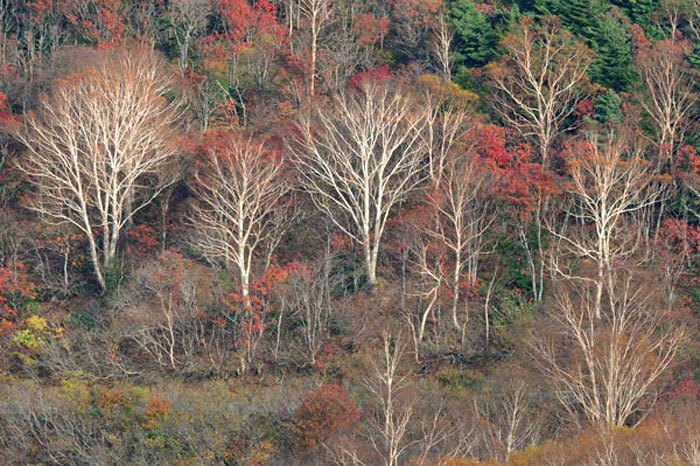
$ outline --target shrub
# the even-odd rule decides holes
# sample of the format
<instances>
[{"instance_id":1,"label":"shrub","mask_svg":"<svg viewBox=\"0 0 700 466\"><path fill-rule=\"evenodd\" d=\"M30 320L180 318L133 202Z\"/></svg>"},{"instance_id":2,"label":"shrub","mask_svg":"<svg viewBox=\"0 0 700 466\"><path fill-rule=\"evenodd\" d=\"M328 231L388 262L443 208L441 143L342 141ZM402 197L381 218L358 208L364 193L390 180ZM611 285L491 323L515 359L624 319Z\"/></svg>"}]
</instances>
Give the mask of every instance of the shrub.
<instances>
[{"instance_id":1,"label":"shrub","mask_svg":"<svg viewBox=\"0 0 700 466\"><path fill-rule=\"evenodd\" d=\"M482 385L484 381L484 377L481 373L467 369L461 370L453 368L445 368L436 374L436 378L442 387L451 394L457 396L466 396L473 387Z\"/></svg>"},{"instance_id":2,"label":"shrub","mask_svg":"<svg viewBox=\"0 0 700 466\"><path fill-rule=\"evenodd\" d=\"M302 404L295 410L295 423L293 430L299 437L301 443L307 447L312 447L325 441L333 435L357 422L359 418L359 410L344 388L337 385L323 385L314 390L308 392L302 396Z\"/></svg>"}]
</instances>

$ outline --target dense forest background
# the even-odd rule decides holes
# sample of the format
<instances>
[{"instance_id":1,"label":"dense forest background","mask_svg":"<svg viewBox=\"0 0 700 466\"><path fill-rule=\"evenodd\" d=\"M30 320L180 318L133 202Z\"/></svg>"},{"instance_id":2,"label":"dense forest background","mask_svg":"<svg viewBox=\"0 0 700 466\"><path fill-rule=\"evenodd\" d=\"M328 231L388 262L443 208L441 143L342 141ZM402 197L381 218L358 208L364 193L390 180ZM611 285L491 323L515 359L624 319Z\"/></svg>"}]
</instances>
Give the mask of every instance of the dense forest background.
<instances>
[{"instance_id":1,"label":"dense forest background","mask_svg":"<svg viewBox=\"0 0 700 466\"><path fill-rule=\"evenodd\" d=\"M700 62L700 0L386 0L0 0L0 462L7 464L129 464L548 465L700 465L700 143L698 77Z\"/></svg>"}]
</instances>

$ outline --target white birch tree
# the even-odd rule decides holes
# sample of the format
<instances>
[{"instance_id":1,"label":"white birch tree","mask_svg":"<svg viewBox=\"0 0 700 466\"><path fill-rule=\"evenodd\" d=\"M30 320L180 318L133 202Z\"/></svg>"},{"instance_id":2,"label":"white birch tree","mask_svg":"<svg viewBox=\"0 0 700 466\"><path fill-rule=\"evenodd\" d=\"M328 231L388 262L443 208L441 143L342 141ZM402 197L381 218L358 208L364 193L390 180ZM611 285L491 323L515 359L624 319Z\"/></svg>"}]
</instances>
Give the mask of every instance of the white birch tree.
<instances>
[{"instance_id":1,"label":"white birch tree","mask_svg":"<svg viewBox=\"0 0 700 466\"><path fill-rule=\"evenodd\" d=\"M539 338L535 346L541 358L542 368L553 384L556 397L577 423L582 420L605 426L622 426L634 418L636 423L640 422L658 397L656 382L671 365L683 339L683 328L669 321L666 313L649 300L643 289L628 277L605 289L611 298L602 313L602 319L598 317L595 293L589 283L580 282L572 289L561 288L557 294L556 307L551 314L561 333L556 339L564 341L569 351L561 351L554 342Z\"/></svg>"},{"instance_id":2,"label":"white birch tree","mask_svg":"<svg viewBox=\"0 0 700 466\"><path fill-rule=\"evenodd\" d=\"M97 280L103 291L107 286L106 275L113 264L122 230L137 212L149 204L163 189L174 181L159 175L177 152L174 127L179 117L178 109L165 98L170 83L161 60L149 52L123 49L104 54L85 64L77 72L57 81L50 93L40 98L36 111L27 115L24 128L15 135L26 147L26 156L16 165L29 179L35 190L30 206L47 221L54 223L69 223L85 235L88 241L91 260Z\"/></svg>"},{"instance_id":3,"label":"white birch tree","mask_svg":"<svg viewBox=\"0 0 700 466\"><path fill-rule=\"evenodd\" d=\"M280 202L290 189L289 179L285 175L285 163L280 153L266 149L264 144L256 143L249 137L231 132L225 132L210 140L204 159L195 172L190 186L196 197L189 215L189 222L192 228L192 244L209 262L221 265L226 269L233 269L237 271L242 295L248 295L254 257L265 243L275 239L274 235L279 233L276 212L284 207Z\"/></svg>"},{"instance_id":4,"label":"white birch tree","mask_svg":"<svg viewBox=\"0 0 700 466\"><path fill-rule=\"evenodd\" d=\"M373 287L377 284L377 262L382 238L392 209L425 177L421 168L425 147L421 133L425 126L424 112L418 109L408 93L396 83L365 80L358 88L336 96L329 105L319 106L299 122L297 134L289 144L302 185L311 196L316 206L331 219L336 226L362 247L369 285Z\"/></svg>"}]
</instances>

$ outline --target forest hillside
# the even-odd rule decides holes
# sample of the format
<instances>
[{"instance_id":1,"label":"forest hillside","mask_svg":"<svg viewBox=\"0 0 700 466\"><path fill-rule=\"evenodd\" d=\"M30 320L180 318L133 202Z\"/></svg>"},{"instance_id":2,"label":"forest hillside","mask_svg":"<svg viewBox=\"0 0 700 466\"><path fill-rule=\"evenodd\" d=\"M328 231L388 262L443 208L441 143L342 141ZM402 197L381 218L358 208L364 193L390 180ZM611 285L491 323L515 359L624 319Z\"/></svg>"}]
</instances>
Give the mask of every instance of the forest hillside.
<instances>
[{"instance_id":1,"label":"forest hillside","mask_svg":"<svg viewBox=\"0 0 700 466\"><path fill-rule=\"evenodd\" d=\"M437 465L700 465L700 0L0 0L0 464L50 465Z\"/></svg>"}]
</instances>

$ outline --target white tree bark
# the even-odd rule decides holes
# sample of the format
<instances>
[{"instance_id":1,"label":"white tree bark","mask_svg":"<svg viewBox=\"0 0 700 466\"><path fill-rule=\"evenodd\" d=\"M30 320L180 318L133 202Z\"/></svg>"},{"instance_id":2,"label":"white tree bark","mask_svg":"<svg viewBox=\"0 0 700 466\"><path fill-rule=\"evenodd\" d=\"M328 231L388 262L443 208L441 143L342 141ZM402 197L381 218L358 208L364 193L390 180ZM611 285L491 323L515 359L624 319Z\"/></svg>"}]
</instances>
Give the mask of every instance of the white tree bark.
<instances>
[{"instance_id":1,"label":"white tree bark","mask_svg":"<svg viewBox=\"0 0 700 466\"><path fill-rule=\"evenodd\" d=\"M27 115L24 130L16 134L27 149L26 158L18 163L18 168L28 176L37 192L30 206L49 222L70 224L86 235L96 276L102 290L106 288L106 274L116 255L121 231L137 212L150 203L161 191L174 181L159 176L162 169L177 152L173 127L179 117L178 110L163 97L169 87L167 76L159 59L149 53L132 50L117 50L84 65L78 72L58 81L50 94L41 97L36 113Z\"/></svg>"},{"instance_id":2,"label":"white tree bark","mask_svg":"<svg viewBox=\"0 0 700 466\"><path fill-rule=\"evenodd\" d=\"M657 42L650 50L641 50L636 61L642 80L647 92L646 99L641 100L642 105L652 120L658 132L657 140L659 151L659 156L657 163L658 169L670 163L676 146L682 143L686 132L691 122L691 115L698 101L694 76L691 75L691 66L685 59L685 51L682 45L669 40Z\"/></svg>"},{"instance_id":3,"label":"white tree bark","mask_svg":"<svg viewBox=\"0 0 700 466\"><path fill-rule=\"evenodd\" d=\"M557 308L552 313L552 317L559 325L561 336L574 354L572 358L557 351L554 342L539 341L535 346L542 358L543 369L554 384L556 396L577 422L583 417L587 421L606 426L622 426L637 414L636 423L640 422L656 399L655 384L672 363L683 339L683 329L669 321L664 312L649 302L638 286L628 278L605 289L611 298L600 319L596 314L597 306L590 285L584 282L573 290L561 289L557 296Z\"/></svg>"},{"instance_id":4,"label":"white tree bark","mask_svg":"<svg viewBox=\"0 0 700 466\"><path fill-rule=\"evenodd\" d=\"M494 87L493 108L503 119L507 125L518 130L523 137L533 140L537 143L542 164L547 169L550 150L556 137L572 127L567 122L576 109L576 104L587 97L590 91L587 70L591 62L591 52L560 25L556 19L546 17L538 27L531 18L524 17L513 33L509 33L503 41L507 54L504 61L491 65L488 70Z\"/></svg>"},{"instance_id":5,"label":"white tree bark","mask_svg":"<svg viewBox=\"0 0 700 466\"><path fill-rule=\"evenodd\" d=\"M570 180L565 186L570 202L565 203L563 217L558 221L548 221L547 228L559 244L553 250L551 264L555 272L561 276L573 278L573 274L563 268L558 252L568 252L594 262L596 269L596 277L592 279L596 284L595 316L600 317L604 284L612 286L615 264L620 260L633 254L637 248L636 235L630 233L630 214L649 206L659 198L662 192L658 184L654 183L653 170L650 163L642 158L644 146L635 140L635 133L627 134L620 131L611 130L606 134L589 133L586 138L572 148L567 160ZM577 276L587 280L592 280L587 277Z\"/></svg>"},{"instance_id":6,"label":"white tree bark","mask_svg":"<svg viewBox=\"0 0 700 466\"><path fill-rule=\"evenodd\" d=\"M413 442L406 442L406 436L413 412L412 406L402 406L397 397L406 385L406 377L399 375L399 364L402 358L404 348L400 336L394 340L387 332L383 336L383 351L379 363L374 363L374 373L372 378L368 380L366 384L378 405L374 427L370 435L370 440L374 448L382 457L386 466L399 466L401 457Z\"/></svg>"},{"instance_id":7,"label":"white tree bark","mask_svg":"<svg viewBox=\"0 0 700 466\"><path fill-rule=\"evenodd\" d=\"M265 243L281 232L277 224L276 212L283 207L280 202L289 191L290 185L284 173L284 161L280 154L274 152L244 136L234 133L224 133L211 143L204 160L194 174L193 181L190 185L197 199L188 218L193 230L191 241L195 248L209 261L237 271L242 294L248 296L254 257Z\"/></svg>"},{"instance_id":8,"label":"white tree bark","mask_svg":"<svg viewBox=\"0 0 700 466\"><path fill-rule=\"evenodd\" d=\"M373 287L377 284L377 261L382 237L392 208L425 177L420 166L426 149L420 135L425 125L423 113L415 108L409 96L395 83L383 83L366 80L359 90L336 96L332 105L321 106L300 121L297 135L289 145L303 186L310 194L316 206L323 212L345 233L362 247L369 284Z\"/></svg>"},{"instance_id":9,"label":"white tree bark","mask_svg":"<svg viewBox=\"0 0 700 466\"><path fill-rule=\"evenodd\" d=\"M188 61L192 40L197 33L206 27L209 15L213 12L213 0L174 0L169 3L169 9L167 16L174 29L174 38L178 45L180 53L178 64L181 75L184 76Z\"/></svg>"},{"instance_id":10,"label":"white tree bark","mask_svg":"<svg viewBox=\"0 0 700 466\"><path fill-rule=\"evenodd\" d=\"M309 82L309 96L315 95L315 86L317 70L317 62L319 38L324 29L329 25L333 17L334 10L331 6L331 0L299 0L299 14L307 20L310 31L310 59Z\"/></svg>"}]
</instances>

